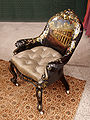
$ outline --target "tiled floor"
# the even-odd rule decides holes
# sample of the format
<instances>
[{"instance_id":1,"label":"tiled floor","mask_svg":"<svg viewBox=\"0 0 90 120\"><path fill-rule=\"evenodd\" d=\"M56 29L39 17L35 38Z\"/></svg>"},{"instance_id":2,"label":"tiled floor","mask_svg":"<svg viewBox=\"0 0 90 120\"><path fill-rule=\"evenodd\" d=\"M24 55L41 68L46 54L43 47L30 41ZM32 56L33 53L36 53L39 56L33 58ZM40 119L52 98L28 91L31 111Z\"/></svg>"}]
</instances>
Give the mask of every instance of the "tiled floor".
<instances>
[{"instance_id":1,"label":"tiled floor","mask_svg":"<svg viewBox=\"0 0 90 120\"><path fill-rule=\"evenodd\" d=\"M79 44L72 57L68 63L69 64L65 65L64 71L66 75L68 75L84 80L86 80L86 85L80 102L75 118L75 120L90 120L90 87L90 37L89 39L86 35L85 37L85 30L82 37L82 38ZM46 23L28 23L21 22L17 23L8 22L10 23L2 22L0 24L0 59L8 60L10 59L12 55L12 51L13 51L15 47L14 44L18 39L24 38L35 37L39 35L42 31L43 30Z\"/></svg>"}]
</instances>

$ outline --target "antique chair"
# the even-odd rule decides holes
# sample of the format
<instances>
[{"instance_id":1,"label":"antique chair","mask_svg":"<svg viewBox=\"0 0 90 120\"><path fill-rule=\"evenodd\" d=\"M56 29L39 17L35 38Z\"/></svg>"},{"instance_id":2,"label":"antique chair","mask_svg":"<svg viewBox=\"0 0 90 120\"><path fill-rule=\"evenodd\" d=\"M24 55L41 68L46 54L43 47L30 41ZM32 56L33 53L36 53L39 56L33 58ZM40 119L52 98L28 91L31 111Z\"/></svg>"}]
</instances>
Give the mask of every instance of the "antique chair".
<instances>
[{"instance_id":1,"label":"antique chair","mask_svg":"<svg viewBox=\"0 0 90 120\"><path fill-rule=\"evenodd\" d=\"M36 88L36 92L37 102L38 100L37 108L41 114L43 114L42 107L42 91L43 89L57 80L62 80L60 81L64 84L66 91L66 93L69 94L69 86L64 76L63 70L63 66L68 62L73 53L81 38L83 31L83 27L81 22L74 12L72 10L68 9L61 12L50 18L50 19L47 23L43 32L37 37L36 38L22 39L16 42L15 44L17 48L17 49L14 50L14 56L11 58L10 63L10 67L9 69L13 76L13 78L11 78L11 81L17 86L19 85L17 81L17 74L26 81L27 81L33 84Z\"/></svg>"}]
</instances>

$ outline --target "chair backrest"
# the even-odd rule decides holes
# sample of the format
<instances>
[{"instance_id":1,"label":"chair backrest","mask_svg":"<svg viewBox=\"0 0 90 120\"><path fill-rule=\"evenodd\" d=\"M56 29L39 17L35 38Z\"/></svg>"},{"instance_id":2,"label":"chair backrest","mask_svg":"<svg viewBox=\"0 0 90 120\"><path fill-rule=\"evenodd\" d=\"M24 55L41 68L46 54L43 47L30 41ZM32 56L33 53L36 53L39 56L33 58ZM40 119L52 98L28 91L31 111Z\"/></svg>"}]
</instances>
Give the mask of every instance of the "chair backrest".
<instances>
[{"instance_id":1,"label":"chair backrest","mask_svg":"<svg viewBox=\"0 0 90 120\"><path fill-rule=\"evenodd\" d=\"M78 43L81 37L79 34L82 34L83 30L83 27L81 22L74 12L72 10L68 9L69 10L63 10L65 11L61 12L50 18L42 34L41 35L42 39L44 35L45 38L46 36L46 40L49 44L50 42L51 47L53 46L54 48L62 54L66 54L65 53L67 49L68 48L70 47L73 40L77 41L77 43ZM77 40L78 36L80 36L79 39L78 38Z\"/></svg>"}]
</instances>

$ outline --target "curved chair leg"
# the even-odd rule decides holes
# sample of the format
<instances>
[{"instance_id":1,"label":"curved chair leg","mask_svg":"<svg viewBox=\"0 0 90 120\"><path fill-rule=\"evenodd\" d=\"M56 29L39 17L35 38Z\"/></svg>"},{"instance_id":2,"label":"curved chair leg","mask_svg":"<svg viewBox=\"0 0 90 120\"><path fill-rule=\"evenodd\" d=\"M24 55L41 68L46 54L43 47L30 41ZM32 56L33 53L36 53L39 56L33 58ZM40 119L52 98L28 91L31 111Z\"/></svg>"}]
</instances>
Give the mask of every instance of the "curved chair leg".
<instances>
[{"instance_id":1,"label":"curved chair leg","mask_svg":"<svg viewBox=\"0 0 90 120\"><path fill-rule=\"evenodd\" d=\"M69 85L64 76L64 73L61 78L61 82L64 84L66 91L67 94L69 94Z\"/></svg>"},{"instance_id":2,"label":"curved chair leg","mask_svg":"<svg viewBox=\"0 0 90 120\"><path fill-rule=\"evenodd\" d=\"M13 78L11 78L11 83L12 81L14 85L19 86L19 85L17 81L17 75L15 71L14 72L14 67L12 63L10 61L10 68L9 69L11 73L13 76Z\"/></svg>"},{"instance_id":3,"label":"curved chair leg","mask_svg":"<svg viewBox=\"0 0 90 120\"><path fill-rule=\"evenodd\" d=\"M37 104L37 109L39 110L40 114L43 114L42 107L42 90L41 86L38 86L36 89L36 94L38 103Z\"/></svg>"}]
</instances>

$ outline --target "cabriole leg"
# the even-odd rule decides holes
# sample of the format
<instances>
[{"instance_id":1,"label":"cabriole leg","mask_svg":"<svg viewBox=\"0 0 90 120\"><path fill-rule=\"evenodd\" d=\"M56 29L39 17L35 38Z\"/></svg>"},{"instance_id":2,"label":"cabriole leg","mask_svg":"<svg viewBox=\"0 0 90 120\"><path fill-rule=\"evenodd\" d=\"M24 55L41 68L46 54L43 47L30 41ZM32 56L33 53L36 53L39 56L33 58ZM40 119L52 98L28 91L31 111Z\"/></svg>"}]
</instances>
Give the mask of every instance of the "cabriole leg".
<instances>
[{"instance_id":1,"label":"cabriole leg","mask_svg":"<svg viewBox=\"0 0 90 120\"><path fill-rule=\"evenodd\" d=\"M42 107L42 90L41 86L38 86L36 89L36 94L38 103L37 104L37 109L39 110L40 114L43 114Z\"/></svg>"},{"instance_id":2,"label":"cabriole leg","mask_svg":"<svg viewBox=\"0 0 90 120\"><path fill-rule=\"evenodd\" d=\"M12 63L10 61L10 68L9 69L11 73L13 76L13 78L11 78L11 83L12 81L14 85L19 86L19 85L17 81L17 75L15 71L14 72L14 67Z\"/></svg>"}]
</instances>

